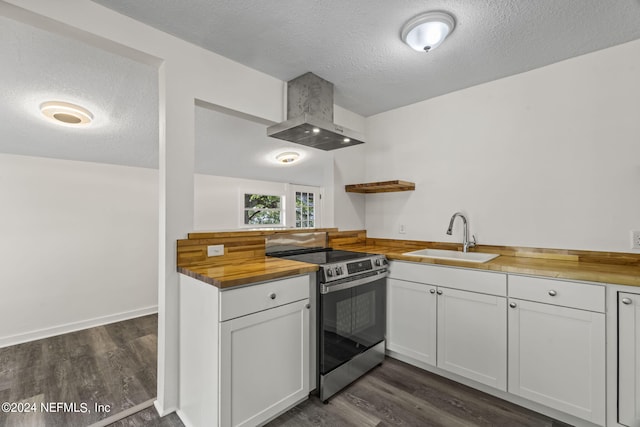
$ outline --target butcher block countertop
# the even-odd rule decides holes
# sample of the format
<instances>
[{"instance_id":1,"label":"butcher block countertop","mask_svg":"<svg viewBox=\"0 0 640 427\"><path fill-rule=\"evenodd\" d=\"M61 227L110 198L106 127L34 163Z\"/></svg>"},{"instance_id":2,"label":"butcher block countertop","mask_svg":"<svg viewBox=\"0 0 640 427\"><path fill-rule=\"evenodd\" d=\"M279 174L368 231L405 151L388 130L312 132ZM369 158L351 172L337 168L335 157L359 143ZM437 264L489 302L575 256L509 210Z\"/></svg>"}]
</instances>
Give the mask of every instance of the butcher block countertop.
<instances>
[{"instance_id":1,"label":"butcher block countertop","mask_svg":"<svg viewBox=\"0 0 640 427\"><path fill-rule=\"evenodd\" d=\"M181 273L217 287L223 289L254 283L310 273L319 270L317 265L271 257L264 256L223 262L214 262L199 266L181 267L177 270Z\"/></svg>"},{"instance_id":2,"label":"butcher block countertop","mask_svg":"<svg viewBox=\"0 0 640 427\"><path fill-rule=\"evenodd\" d=\"M527 248L486 247L480 246L476 252L501 253L499 257L485 263L474 263L462 261L455 261L403 255L403 253L426 248L449 249L456 249L435 243L414 244L408 245L402 241L402 246L398 246L395 241L385 241L381 239L367 239L367 243L360 243L340 245L339 249L384 254L391 260L417 262L437 265L461 267L500 272L542 276L554 278L607 283L634 286L640 286L640 256L633 254L610 254L579 251L549 251Z\"/></svg>"},{"instance_id":3,"label":"butcher block countertop","mask_svg":"<svg viewBox=\"0 0 640 427\"><path fill-rule=\"evenodd\" d=\"M329 246L335 249L384 254L391 260L407 261L438 265L460 267L491 271L541 276L553 278L606 283L640 287L640 253L621 253L480 245L471 251L476 252L496 253L501 255L487 263L476 263L409 256L402 253L429 248L455 250L461 250L461 244L403 240L368 238L365 230L339 231L335 229L320 229L311 231L327 231ZM200 233L190 234L188 239L178 240L178 272L223 289L314 272L318 270L317 265L265 256L265 235L276 233L302 232L298 230ZM224 244L224 257L207 257L207 245Z\"/></svg>"}]
</instances>

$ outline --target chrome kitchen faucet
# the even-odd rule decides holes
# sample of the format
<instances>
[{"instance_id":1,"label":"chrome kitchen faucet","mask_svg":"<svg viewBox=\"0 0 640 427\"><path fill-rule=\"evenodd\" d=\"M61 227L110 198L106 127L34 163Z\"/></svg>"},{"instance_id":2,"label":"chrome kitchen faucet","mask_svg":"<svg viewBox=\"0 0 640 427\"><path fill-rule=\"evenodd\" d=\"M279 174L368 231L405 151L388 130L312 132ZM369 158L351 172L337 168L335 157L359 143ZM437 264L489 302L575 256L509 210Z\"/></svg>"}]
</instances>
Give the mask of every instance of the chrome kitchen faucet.
<instances>
[{"instance_id":1,"label":"chrome kitchen faucet","mask_svg":"<svg viewBox=\"0 0 640 427\"><path fill-rule=\"evenodd\" d=\"M463 230L463 252L467 252L469 248L472 248L476 246L476 240L475 235L472 236L473 240L472 242L469 241L468 236L468 223L466 217L461 212L457 212L453 214L450 220L449 226L446 232L447 235L452 235L452 230L455 218L459 216L462 220L464 229Z\"/></svg>"}]
</instances>

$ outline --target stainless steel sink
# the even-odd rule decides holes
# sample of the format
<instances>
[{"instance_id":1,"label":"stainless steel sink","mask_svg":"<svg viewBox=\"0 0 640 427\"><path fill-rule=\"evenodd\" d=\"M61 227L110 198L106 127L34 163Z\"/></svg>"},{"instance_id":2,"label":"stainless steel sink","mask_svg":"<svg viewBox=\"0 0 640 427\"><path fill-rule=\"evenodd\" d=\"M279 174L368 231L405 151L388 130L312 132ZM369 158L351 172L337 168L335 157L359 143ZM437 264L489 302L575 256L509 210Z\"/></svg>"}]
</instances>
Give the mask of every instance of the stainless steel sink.
<instances>
[{"instance_id":1,"label":"stainless steel sink","mask_svg":"<svg viewBox=\"0 0 640 427\"><path fill-rule=\"evenodd\" d=\"M458 261L463 261L475 263L485 263L499 256L499 254L472 252L463 252L451 250L431 249L424 249L415 251L403 253L403 255L410 256Z\"/></svg>"}]
</instances>

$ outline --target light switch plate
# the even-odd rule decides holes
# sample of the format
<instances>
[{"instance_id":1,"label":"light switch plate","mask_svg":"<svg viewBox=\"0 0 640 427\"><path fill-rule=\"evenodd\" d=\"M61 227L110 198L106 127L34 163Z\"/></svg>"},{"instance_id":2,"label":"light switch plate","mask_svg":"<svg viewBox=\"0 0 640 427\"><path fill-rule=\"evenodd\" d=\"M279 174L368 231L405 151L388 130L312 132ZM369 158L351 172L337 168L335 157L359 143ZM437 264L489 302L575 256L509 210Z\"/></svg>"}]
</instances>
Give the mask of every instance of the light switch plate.
<instances>
[{"instance_id":1,"label":"light switch plate","mask_svg":"<svg viewBox=\"0 0 640 427\"><path fill-rule=\"evenodd\" d=\"M223 256L224 254L224 245L209 245L207 248L207 254L209 257L218 256Z\"/></svg>"}]
</instances>

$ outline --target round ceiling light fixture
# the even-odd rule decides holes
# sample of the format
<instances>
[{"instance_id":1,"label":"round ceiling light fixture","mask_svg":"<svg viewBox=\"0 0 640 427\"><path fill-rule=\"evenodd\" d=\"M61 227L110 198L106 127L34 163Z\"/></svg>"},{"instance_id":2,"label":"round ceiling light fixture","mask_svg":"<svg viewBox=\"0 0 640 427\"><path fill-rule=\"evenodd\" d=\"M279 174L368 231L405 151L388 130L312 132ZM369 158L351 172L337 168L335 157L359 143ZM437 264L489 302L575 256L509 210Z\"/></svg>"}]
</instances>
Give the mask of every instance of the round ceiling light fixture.
<instances>
[{"instance_id":1,"label":"round ceiling light fixture","mask_svg":"<svg viewBox=\"0 0 640 427\"><path fill-rule=\"evenodd\" d=\"M290 164L296 161L300 158L300 154L297 152L291 151L289 152L284 152L279 154L275 157L278 162L282 164Z\"/></svg>"},{"instance_id":2,"label":"round ceiling light fixture","mask_svg":"<svg viewBox=\"0 0 640 427\"><path fill-rule=\"evenodd\" d=\"M82 126L91 123L94 117L92 113L85 108L78 105L60 101L48 101L40 104L40 110L43 115L56 123L68 126Z\"/></svg>"},{"instance_id":3,"label":"round ceiling light fixture","mask_svg":"<svg viewBox=\"0 0 640 427\"><path fill-rule=\"evenodd\" d=\"M401 33L402 40L413 49L420 52L429 52L438 47L455 28L455 20L450 14L443 12L426 12L415 17L408 21L403 27Z\"/></svg>"}]
</instances>

